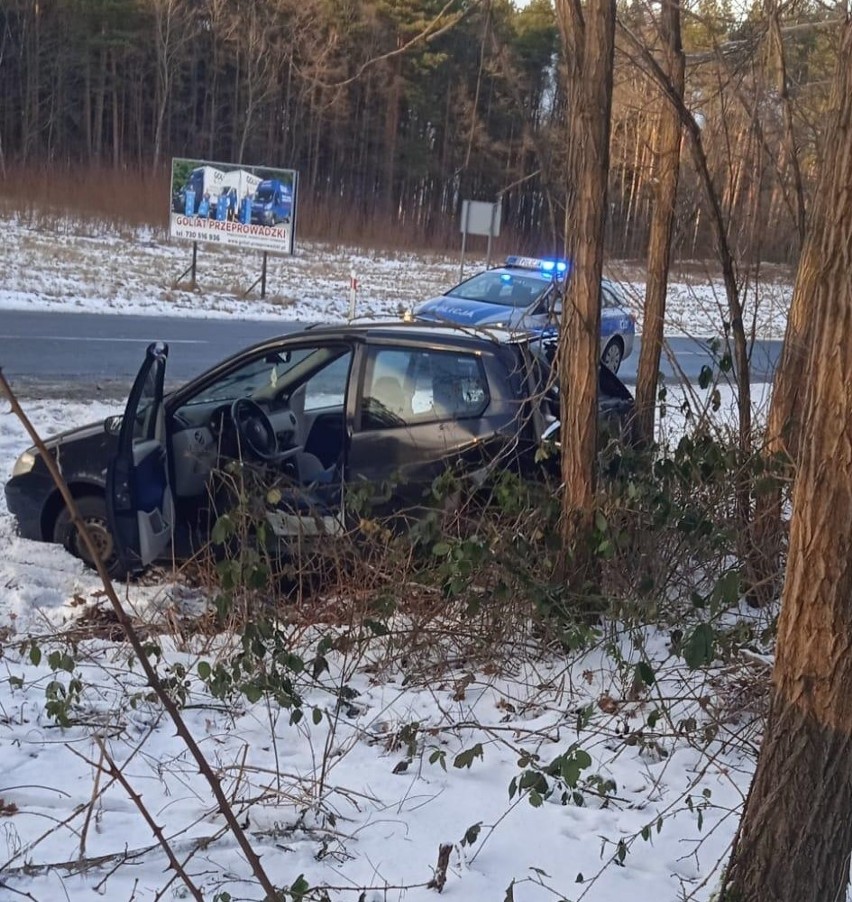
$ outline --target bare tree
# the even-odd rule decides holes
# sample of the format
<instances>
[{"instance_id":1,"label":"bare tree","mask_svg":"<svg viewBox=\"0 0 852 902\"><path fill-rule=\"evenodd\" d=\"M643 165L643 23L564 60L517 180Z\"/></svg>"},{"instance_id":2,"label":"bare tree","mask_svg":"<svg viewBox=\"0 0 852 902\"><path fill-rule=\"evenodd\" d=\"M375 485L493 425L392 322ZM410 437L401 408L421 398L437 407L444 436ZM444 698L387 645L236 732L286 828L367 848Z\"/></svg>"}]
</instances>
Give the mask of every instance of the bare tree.
<instances>
[{"instance_id":1,"label":"bare tree","mask_svg":"<svg viewBox=\"0 0 852 902\"><path fill-rule=\"evenodd\" d=\"M584 7L579 0L557 0L556 9L565 49L568 72L569 122L568 144L569 164L569 202L566 215L566 250L573 268L565 306L558 350L559 382L561 391L563 510L562 525L565 554L574 555L570 570L578 575L585 574L587 537L594 513L601 284L606 219L616 6L615 0L587 0Z\"/></svg>"},{"instance_id":2,"label":"bare tree","mask_svg":"<svg viewBox=\"0 0 852 902\"><path fill-rule=\"evenodd\" d=\"M176 68L182 49L196 36L198 20L193 7L183 0L147 0L154 18L154 35L156 66L156 89L157 95L156 122L154 135L153 168L157 170L162 155L164 125L166 121L166 114L172 92Z\"/></svg>"},{"instance_id":3,"label":"bare tree","mask_svg":"<svg viewBox=\"0 0 852 902\"><path fill-rule=\"evenodd\" d=\"M721 899L754 902L835 902L846 897L852 851L852 637L852 568L848 559L852 537L852 21L845 22L833 95L834 110L823 151L821 189L812 210L807 241L800 265L797 293L807 288L813 343L805 368L810 371L800 424L801 451L794 493L789 558L779 624L772 701L759 761L730 863Z\"/></svg>"},{"instance_id":4,"label":"bare tree","mask_svg":"<svg viewBox=\"0 0 852 902\"><path fill-rule=\"evenodd\" d=\"M636 391L636 436L644 443L650 443L653 439L655 401L664 329L667 284L679 178L682 129L680 117L676 108L663 97L654 145L655 188L648 251L648 267L641 346ZM674 92L682 99L684 91L685 61L681 39L680 0L669 0L661 5L659 28L662 45L662 67L669 79Z\"/></svg>"},{"instance_id":5,"label":"bare tree","mask_svg":"<svg viewBox=\"0 0 852 902\"><path fill-rule=\"evenodd\" d=\"M235 14L230 23L229 36L242 57L243 93L241 105L242 125L236 159L239 164L243 162L247 143L255 123L256 112L275 92L278 87L278 76L284 56L282 51L283 33L286 21L286 12L276 3L268 2L252 3L248 11L242 10Z\"/></svg>"}]
</instances>

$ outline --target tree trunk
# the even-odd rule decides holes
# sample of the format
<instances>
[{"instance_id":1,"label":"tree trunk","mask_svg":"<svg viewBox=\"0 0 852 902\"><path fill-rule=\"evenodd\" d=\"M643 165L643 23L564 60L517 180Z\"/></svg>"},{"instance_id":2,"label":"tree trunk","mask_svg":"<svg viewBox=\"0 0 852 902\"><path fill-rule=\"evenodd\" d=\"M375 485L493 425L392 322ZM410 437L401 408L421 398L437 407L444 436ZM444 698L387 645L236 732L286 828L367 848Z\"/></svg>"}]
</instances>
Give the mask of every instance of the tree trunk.
<instances>
[{"instance_id":1,"label":"tree trunk","mask_svg":"<svg viewBox=\"0 0 852 902\"><path fill-rule=\"evenodd\" d=\"M809 360L813 338L815 295L823 281L828 260L823 256L823 240L820 233L840 202L834 182L836 164L830 155L841 153L832 134L826 141L826 165L820 166L820 175L814 195L811 224L806 236L800 260L779 363L776 370L767 425L765 450L767 455L779 457L794 467L797 461L802 437L806 395L812 372ZM754 528L754 603L761 605L776 597L780 576L782 493L779 486L758 496L755 507ZM847 24L840 50L833 102L837 118L834 128L844 135L852 112L852 51Z\"/></svg>"},{"instance_id":2,"label":"tree trunk","mask_svg":"<svg viewBox=\"0 0 852 902\"><path fill-rule=\"evenodd\" d=\"M623 32L638 52L648 73L657 81L665 95L676 110L689 141L689 147L708 210L715 247L722 272L728 309L729 321L726 325L726 339L729 333L732 339L731 353L737 388L739 446L744 455L751 449L751 392L750 388L748 346L744 328L742 303L737 282L735 261L728 238L728 230L719 195L711 171L701 129L695 117L678 94L671 80L644 43L624 25ZM737 488L737 505L741 528L746 535L750 522L750 498L748 481L743 478Z\"/></svg>"},{"instance_id":3,"label":"tree trunk","mask_svg":"<svg viewBox=\"0 0 852 902\"><path fill-rule=\"evenodd\" d=\"M777 55L777 73L776 88L784 113L784 141L792 183L795 211L796 228L800 247L804 244L806 219L804 191L794 126L792 101L789 95L786 67L786 58L780 22L780 11L776 2L770 21L771 38Z\"/></svg>"},{"instance_id":4,"label":"tree trunk","mask_svg":"<svg viewBox=\"0 0 852 902\"><path fill-rule=\"evenodd\" d=\"M656 196L651 218L648 254L648 267L641 346L636 387L636 436L644 444L652 444L654 436L654 416L660 360L662 349L668 273L680 167L681 123L677 109L663 98L655 144ZM685 59L681 41L680 12L679 0L662 4L660 19L660 33L665 45L664 67L674 89L682 99L684 90Z\"/></svg>"},{"instance_id":5,"label":"tree trunk","mask_svg":"<svg viewBox=\"0 0 852 902\"><path fill-rule=\"evenodd\" d=\"M724 902L835 902L846 897L852 844L852 635L852 563L848 554L852 538L852 207L852 23L845 24L834 94L835 115L825 143L821 185L813 211L796 291L808 282L813 349L808 361L811 371L803 419L800 465L795 487L788 570L779 625L772 703L760 757L722 894Z\"/></svg>"},{"instance_id":6,"label":"tree trunk","mask_svg":"<svg viewBox=\"0 0 852 902\"><path fill-rule=\"evenodd\" d=\"M616 5L615 0L588 0L582 9L579 0L557 0L556 9L569 63L569 156L570 200L566 216L565 240L572 271L562 316L557 359L561 399L562 469L562 535L567 572L581 582L589 575L588 538L594 515L598 379L600 352L600 296L606 220Z\"/></svg>"}]
</instances>

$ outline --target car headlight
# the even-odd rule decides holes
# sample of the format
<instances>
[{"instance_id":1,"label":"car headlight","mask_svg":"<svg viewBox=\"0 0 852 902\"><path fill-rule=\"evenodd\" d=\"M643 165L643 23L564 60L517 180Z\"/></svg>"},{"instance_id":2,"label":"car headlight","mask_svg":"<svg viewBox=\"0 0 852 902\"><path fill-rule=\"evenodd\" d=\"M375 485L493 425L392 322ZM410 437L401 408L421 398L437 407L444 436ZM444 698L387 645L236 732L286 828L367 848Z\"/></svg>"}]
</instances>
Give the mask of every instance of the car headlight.
<instances>
[{"instance_id":1,"label":"car headlight","mask_svg":"<svg viewBox=\"0 0 852 902\"><path fill-rule=\"evenodd\" d=\"M13 478L25 475L31 471L35 465L37 453L34 449L30 449L21 454L16 461L13 467L12 474Z\"/></svg>"}]
</instances>

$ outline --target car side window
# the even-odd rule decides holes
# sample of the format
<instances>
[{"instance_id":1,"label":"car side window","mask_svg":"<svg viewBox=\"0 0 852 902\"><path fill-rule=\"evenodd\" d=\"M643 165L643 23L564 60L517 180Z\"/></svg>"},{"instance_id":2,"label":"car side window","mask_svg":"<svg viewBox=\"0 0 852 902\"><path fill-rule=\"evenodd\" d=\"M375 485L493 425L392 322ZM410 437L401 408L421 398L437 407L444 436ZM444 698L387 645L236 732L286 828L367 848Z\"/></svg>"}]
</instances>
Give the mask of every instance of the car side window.
<instances>
[{"instance_id":1,"label":"car side window","mask_svg":"<svg viewBox=\"0 0 852 902\"><path fill-rule=\"evenodd\" d=\"M133 441L146 441L154 438L156 425L155 416L157 409L157 401L158 371L159 363L155 363L146 374L144 385L139 401L133 425Z\"/></svg>"},{"instance_id":2,"label":"car side window","mask_svg":"<svg viewBox=\"0 0 852 902\"><path fill-rule=\"evenodd\" d=\"M316 410L326 408L341 408L345 407L346 392L352 355L350 351L335 358L312 376L304 384L305 393L304 402L304 410Z\"/></svg>"},{"instance_id":3,"label":"car side window","mask_svg":"<svg viewBox=\"0 0 852 902\"><path fill-rule=\"evenodd\" d=\"M304 393L306 410L344 405L346 388L352 356L351 349L345 345L331 344L318 346L286 348L249 359L200 389L184 406L209 405L216 403L229 403L238 398L250 398L260 402L273 403L299 389Z\"/></svg>"},{"instance_id":4,"label":"car side window","mask_svg":"<svg viewBox=\"0 0 852 902\"><path fill-rule=\"evenodd\" d=\"M428 349L408 348L404 349L375 349L369 359L362 402L362 429L369 430L395 428L431 422L476 417L483 413L489 401L487 382L481 360L476 355Z\"/></svg>"}]
</instances>

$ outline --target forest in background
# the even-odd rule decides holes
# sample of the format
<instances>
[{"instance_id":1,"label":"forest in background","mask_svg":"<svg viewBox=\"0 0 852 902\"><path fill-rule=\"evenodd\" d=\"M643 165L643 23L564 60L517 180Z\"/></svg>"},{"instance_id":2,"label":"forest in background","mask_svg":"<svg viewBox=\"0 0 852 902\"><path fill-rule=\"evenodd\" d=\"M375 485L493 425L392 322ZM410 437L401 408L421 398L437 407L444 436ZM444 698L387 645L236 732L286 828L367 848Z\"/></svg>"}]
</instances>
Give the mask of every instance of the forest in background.
<instances>
[{"instance_id":1,"label":"forest in background","mask_svg":"<svg viewBox=\"0 0 852 902\"><path fill-rule=\"evenodd\" d=\"M558 253L564 245L568 159L563 45L550 0L535 0L521 10L502 0L0 0L0 190L7 203L67 206L155 224L166 221L170 156L295 168L300 174L300 231L309 236L439 247L457 246L460 199L503 200L503 246L536 253ZM837 11L817 3L761 4L738 16L724 0L699 0L684 9L683 38L687 61L685 103L702 127L702 140L729 229L729 240L739 259L795 262L800 241L799 215L815 181L822 124L839 31ZM636 49L636 39L657 54L659 41L655 6L620 3L614 88L607 246L611 257L644 257L654 194L653 138L663 102ZM697 176L684 154L674 242L676 257L708 257L714 245Z\"/></svg>"}]
</instances>

